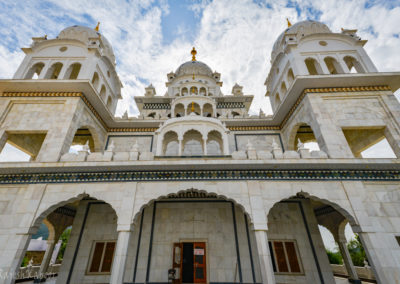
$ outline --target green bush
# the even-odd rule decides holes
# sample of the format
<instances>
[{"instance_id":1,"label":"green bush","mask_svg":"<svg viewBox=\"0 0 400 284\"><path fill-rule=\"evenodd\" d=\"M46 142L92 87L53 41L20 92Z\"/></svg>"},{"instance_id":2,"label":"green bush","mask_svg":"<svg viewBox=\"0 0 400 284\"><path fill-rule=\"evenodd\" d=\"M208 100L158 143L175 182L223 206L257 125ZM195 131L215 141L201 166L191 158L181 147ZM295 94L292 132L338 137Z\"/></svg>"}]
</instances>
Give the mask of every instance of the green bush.
<instances>
[{"instance_id":1,"label":"green bush","mask_svg":"<svg viewBox=\"0 0 400 284\"><path fill-rule=\"evenodd\" d=\"M342 264L343 262L342 257L340 253L341 252L335 251L337 252L331 251L328 249L326 249L326 253L327 253L330 264Z\"/></svg>"}]
</instances>

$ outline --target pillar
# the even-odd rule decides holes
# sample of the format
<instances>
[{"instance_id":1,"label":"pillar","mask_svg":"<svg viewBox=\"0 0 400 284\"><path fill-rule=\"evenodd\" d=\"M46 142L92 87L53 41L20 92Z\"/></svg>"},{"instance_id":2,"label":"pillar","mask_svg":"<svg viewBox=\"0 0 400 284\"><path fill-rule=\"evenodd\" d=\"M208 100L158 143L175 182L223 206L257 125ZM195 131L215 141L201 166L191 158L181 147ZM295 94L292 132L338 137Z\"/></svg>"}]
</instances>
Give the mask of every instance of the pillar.
<instances>
[{"instance_id":1,"label":"pillar","mask_svg":"<svg viewBox=\"0 0 400 284\"><path fill-rule=\"evenodd\" d=\"M110 280L110 284L123 284L124 278L125 268L128 254L128 250L130 237L132 232L129 225L127 225L126 228L119 228L118 232L118 236L115 253L114 255Z\"/></svg>"},{"instance_id":2,"label":"pillar","mask_svg":"<svg viewBox=\"0 0 400 284\"><path fill-rule=\"evenodd\" d=\"M271 261L271 257L268 242L267 231L265 230L255 230L255 234L257 246L259 260L261 271L262 283L265 284L274 284L275 282L275 277Z\"/></svg>"},{"instance_id":3,"label":"pillar","mask_svg":"<svg viewBox=\"0 0 400 284\"><path fill-rule=\"evenodd\" d=\"M45 282L41 280L46 278L46 274L54 251L55 246L57 242L58 238L53 238L55 239L49 240L47 242L47 247L43 258L41 264L38 277L34 280L34 283L38 283L43 282Z\"/></svg>"},{"instance_id":4,"label":"pillar","mask_svg":"<svg viewBox=\"0 0 400 284\"><path fill-rule=\"evenodd\" d=\"M183 138L180 138L178 137L179 146L178 153L179 156L182 156L183 151L182 146L183 143L182 142Z\"/></svg>"},{"instance_id":5,"label":"pillar","mask_svg":"<svg viewBox=\"0 0 400 284\"><path fill-rule=\"evenodd\" d=\"M357 273L353 263L349 252L347 248L347 244L346 239L341 238L340 237L338 241L337 241L341 255L342 255L343 261L349 276L353 283L361 284L361 281L360 281Z\"/></svg>"},{"instance_id":6,"label":"pillar","mask_svg":"<svg viewBox=\"0 0 400 284\"><path fill-rule=\"evenodd\" d=\"M207 155L207 137L203 137L203 155Z\"/></svg>"}]
</instances>

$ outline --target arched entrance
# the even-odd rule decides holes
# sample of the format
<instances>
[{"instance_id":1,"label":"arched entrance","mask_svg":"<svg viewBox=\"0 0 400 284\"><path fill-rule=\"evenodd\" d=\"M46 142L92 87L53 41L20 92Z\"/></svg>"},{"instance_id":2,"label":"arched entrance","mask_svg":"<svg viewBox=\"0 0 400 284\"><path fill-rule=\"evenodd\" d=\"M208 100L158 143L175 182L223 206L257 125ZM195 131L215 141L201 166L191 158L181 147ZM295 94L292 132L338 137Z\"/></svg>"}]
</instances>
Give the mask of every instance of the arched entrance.
<instances>
[{"instance_id":1,"label":"arched entrance","mask_svg":"<svg viewBox=\"0 0 400 284\"><path fill-rule=\"evenodd\" d=\"M251 224L249 217L242 206L231 200L216 194L192 189L164 196L149 202L135 215L134 222L135 228L129 244L128 255L124 282L131 283L162 282L168 282L168 271L173 269L175 277L174 283L208 283L212 282L227 283L260 283L261 279L254 233L250 228Z\"/></svg>"},{"instance_id":2,"label":"arched entrance","mask_svg":"<svg viewBox=\"0 0 400 284\"><path fill-rule=\"evenodd\" d=\"M56 283L106 283L110 282L111 271L117 239L117 216L115 211L108 203L92 198L85 193L69 200L60 202L52 206L40 214L36 219L32 227L31 233L25 246L20 255L20 262L22 266L16 274L16 280L32 280L36 283L45 282ZM35 258L35 252L29 252L32 242L37 242L39 237L44 238L44 251ZM36 234L42 223L48 228L48 236L41 236ZM26 255L30 257L27 261L22 261Z\"/></svg>"},{"instance_id":3,"label":"arched entrance","mask_svg":"<svg viewBox=\"0 0 400 284\"><path fill-rule=\"evenodd\" d=\"M277 283L287 283L288 276L297 283L341 283L347 278L353 283L361 283L360 279L374 283L375 279L371 270L368 275L364 273L365 267L361 269L355 267L347 247L347 242L344 231L345 225L349 223L354 232L360 232L360 228L352 215L336 204L317 198L306 193L302 192L290 198L285 199L275 204L268 213L268 239L273 269ZM340 267L331 265L324 244L323 238L318 227L323 226L331 232L337 245L344 264Z\"/></svg>"}]
</instances>

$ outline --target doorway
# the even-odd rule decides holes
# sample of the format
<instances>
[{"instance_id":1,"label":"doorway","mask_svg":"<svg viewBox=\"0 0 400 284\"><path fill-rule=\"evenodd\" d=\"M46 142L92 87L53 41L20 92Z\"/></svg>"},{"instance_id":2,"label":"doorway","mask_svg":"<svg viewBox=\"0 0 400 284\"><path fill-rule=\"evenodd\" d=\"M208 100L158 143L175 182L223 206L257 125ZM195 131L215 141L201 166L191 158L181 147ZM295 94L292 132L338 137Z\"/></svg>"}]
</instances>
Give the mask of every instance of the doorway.
<instances>
[{"instance_id":1,"label":"doorway","mask_svg":"<svg viewBox=\"0 0 400 284\"><path fill-rule=\"evenodd\" d=\"M206 266L206 242L183 242L174 244L174 248L179 247L180 253L181 258L176 258L176 255L174 255L174 266L176 267L179 265L180 274L179 281L175 281L178 283L207 283ZM173 253L179 253L175 248ZM181 260L180 263L176 263L178 259Z\"/></svg>"}]
</instances>

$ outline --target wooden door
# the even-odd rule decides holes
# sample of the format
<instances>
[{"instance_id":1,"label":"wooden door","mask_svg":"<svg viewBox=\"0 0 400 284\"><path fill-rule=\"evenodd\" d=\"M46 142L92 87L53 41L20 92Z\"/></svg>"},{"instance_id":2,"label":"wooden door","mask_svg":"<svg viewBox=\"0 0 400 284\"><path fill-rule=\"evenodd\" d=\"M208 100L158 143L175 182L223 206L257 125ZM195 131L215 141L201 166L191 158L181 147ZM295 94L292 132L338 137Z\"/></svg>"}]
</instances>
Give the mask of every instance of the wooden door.
<instances>
[{"instance_id":1,"label":"wooden door","mask_svg":"<svg viewBox=\"0 0 400 284\"><path fill-rule=\"evenodd\" d=\"M195 242L193 248L193 255L194 261L193 259L194 269L194 283L205 283L207 282L206 269L206 247L204 242Z\"/></svg>"}]
</instances>

